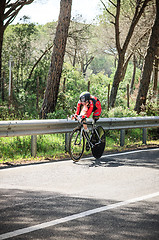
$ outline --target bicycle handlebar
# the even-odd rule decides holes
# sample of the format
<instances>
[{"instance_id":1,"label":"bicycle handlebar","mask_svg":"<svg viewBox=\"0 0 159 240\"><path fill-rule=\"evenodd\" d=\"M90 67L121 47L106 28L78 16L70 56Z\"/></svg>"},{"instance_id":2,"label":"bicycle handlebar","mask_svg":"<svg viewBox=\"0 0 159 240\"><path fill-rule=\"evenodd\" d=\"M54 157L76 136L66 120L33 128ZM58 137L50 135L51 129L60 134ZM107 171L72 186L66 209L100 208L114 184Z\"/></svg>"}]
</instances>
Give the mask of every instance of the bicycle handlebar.
<instances>
[{"instance_id":1,"label":"bicycle handlebar","mask_svg":"<svg viewBox=\"0 0 159 240\"><path fill-rule=\"evenodd\" d=\"M78 122L80 125L86 124L86 125L91 125L91 126L94 125L95 122L93 118L93 123L91 122L91 123L87 122L85 120L87 119L86 117L85 118L82 118L82 116L80 115L75 116L75 115L71 115L71 120L79 121ZM85 122L84 121L85 121Z\"/></svg>"}]
</instances>

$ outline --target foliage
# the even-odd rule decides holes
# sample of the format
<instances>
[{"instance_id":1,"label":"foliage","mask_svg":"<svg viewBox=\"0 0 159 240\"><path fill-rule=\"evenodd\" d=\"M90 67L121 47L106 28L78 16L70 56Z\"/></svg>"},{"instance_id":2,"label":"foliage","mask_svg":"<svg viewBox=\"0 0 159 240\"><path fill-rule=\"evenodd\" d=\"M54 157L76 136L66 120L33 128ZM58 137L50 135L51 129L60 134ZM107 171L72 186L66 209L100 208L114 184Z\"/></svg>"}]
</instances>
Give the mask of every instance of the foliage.
<instances>
[{"instance_id":1,"label":"foliage","mask_svg":"<svg viewBox=\"0 0 159 240\"><path fill-rule=\"evenodd\" d=\"M14 57L13 58L14 63L13 74L16 82L15 86L17 89L22 86L25 82L26 77L27 79L28 70L32 63L32 54L31 54L33 50L31 46L31 42L36 39L37 31L34 24L30 23L31 24L22 24L10 25L5 32L4 38L3 55L3 63L8 63L10 56ZM4 65L4 69L5 69L9 66L5 65Z\"/></svg>"},{"instance_id":2,"label":"foliage","mask_svg":"<svg viewBox=\"0 0 159 240\"><path fill-rule=\"evenodd\" d=\"M56 109L54 113L50 113L48 114L48 118L66 118L68 114L69 115L73 114L75 111L77 103L78 102L80 93L87 90L87 81L84 79L82 74L76 69L69 64L67 63L64 64L62 79L61 80L60 91L58 96ZM66 79L65 86L64 85L64 78ZM62 89L65 88L65 90Z\"/></svg>"},{"instance_id":3,"label":"foliage","mask_svg":"<svg viewBox=\"0 0 159 240\"><path fill-rule=\"evenodd\" d=\"M78 70L65 62L63 72L63 77L61 82L60 91L58 98L56 110L55 112L48 115L49 118L65 118L69 115L73 114L75 111L77 103L78 102L80 93L84 91L87 91L88 87L88 82L90 82L90 93L96 96L100 99L102 106L102 113L101 117L135 117L139 115L133 110L134 102L131 102L130 107L131 108L127 108L127 97L126 99L127 84L130 83L131 77L131 73L132 65L129 66L126 74L126 78L125 82L121 83L121 87L118 92L116 107L108 112L107 110L108 98L108 85L113 83L113 76L115 69L112 69L112 73L110 77L109 77L102 72L95 74L90 75L87 80L83 78L82 74L80 74ZM65 92L63 92L63 87L64 78L66 78ZM136 75L136 82L139 77L140 71L138 71Z\"/></svg>"},{"instance_id":4,"label":"foliage","mask_svg":"<svg viewBox=\"0 0 159 240\"><path fill-rule=\"evenodd\" d=\"M30 151L31 141L30 137L13 137L11 138L0 138L0 158L3 158L3 160L7 160L8 161L9 159L24 158L30 155Z\"/></svg>"},{"instance_id":5,"label":"foliage","mask_svg":"<svg viewBox=\"0 0 159 240\"><path fill-rule=\"evenodd\" d=\"M31 69L34 64L36 58L37 58L41 55L41 51L39 48L40 45L37 46L37 39L40 40L39 34L44 34L40 26L35 25L31 23L27 24L22 24L10 25L5 32L4 42L3 49L3 71L5 72L4 87L4 92L5 100L8 100L8 81L9 75L8 62L11 55L13 58L14 64L12 67L12 102L9 111L7 107L4 112L4 108L1 114L1 119L8 119L9 115L11 119L15 119L38 118L38 113L36 108L37 90L37 78L39 78L39 87L38 91L39 99L39 105L42 100L45 88L48 71L50 63L50 52L42 58L40 62L35 69L30 79L28 79L29 74ZM48 24L46 28L47 30Z\"/></svg>"},{"instance_id":6,"label":"foliage","mask_svg":"<svg viewBox=\"0 0 159 240\"><path fill-rule=\"evenodd\" d=\"M14 111L16 110L11 106L9 110L9 107L5 101L4 103L0 105L0 120L7 120L14 119L15 118L15 114L18 114Z\"/></svg>"},{"instance_id":7,"label":"foliage","mask_svg":"<svg viewBox=\"0 0 159 240\"><path fill-rule=\"evenodd\" d=\"M65 134L53 134L51 135L42 135L38 136L37 143L37 150L39 153L41 152L40 156L55 155L58 151L59 153L64 152L65 146Z\"/></svg>"},{"instance_id":8,"label":"foliage","mask_svg":"<svg viewBox=\"0 0 159 240\"><path fill-rule=\"evenodd\" d=\"M102 55L95 57L90 65L90 68L93 72L93 74L96 74L100 72L104 72L103 73L108 75L109 76L111 75L112 71L111 69L113 65L113 57L108 55Z\"/></svg>"},{"instance_id":9,"label":"foliage","mask_svg":"<svg viewBox=\"0 0 159 240\"><path fill-rule=\"evenodd\" d=\"M65 63L63 68L63 72L61 80L60 89L59 96L58 94L57 104L55 112L48 114L48 118L59 119L64 119L71 115L75 112L80 93L88 90L88 82L90 82L90 90L91 94L96 96L100 99L102 106L102 113L101 117L130 117L137 116L136 112L133 111L134 105L134 101L130 100L130 108L127 108L127 85L130 81L131 77L131 70L132 66L130 65L126 74L126 79L122 82L118 92L117 98L116 107L108 112L107 108L108 106L108 86L112 84L113 80L113 76L115 69L112 68L112 73L110 77L102 72L95 74L90 75L86 80L81 73L75 68L71 64ZM5 103L0 105L1 112L0 117L3 120L12 119L31 119L38 118L38 110L36 107L37 96L36 93L36 77L35 80L31 79L28 79L27 90L19 89L19 93L13 95L13 105L10 106L9 110ZM39 80L40 89L39 90L39 110L41 105L43 96L43 92L45 88L45 83L44 79L40 77ZM150 106L148 112L148 104L142 115L150 115L150 109L152 112L153 108L152 105L154 105L154 113L152 115L158 114L157 109L153 101L149 101ZM137 84L140 72L139 70L136 76L136 82ZM38 70L40 67L35 70L34 76L38 76Z\"/></svg>"},{"instance_id":10,"label":"foliage","mask_svg":"<svg viewBox=\"0 0 159 240\"><path fill-rule=\"evenodd\" d=\"M154 91L149 91L149 93L146 105L142 105L141 108L141 112L140 114L148 116L159 116L159 97L158 95L156 99L156 97L153 92Z\"/></svg>"},{"instance_id":11,"label":"foliage","mask_svg":"<svg viewBox=\"0 0 159 240\"><path fill-rule=\"evenodd\" d=\"M24 136L26 137L19 136L21 137L1 138L0 139L0 162L3 161L9 161L13 159L15 160L18 159L30 158L31 156L31 137L29 136ZM65 135L63 134L53 134L51 135L42 135L38 136L37 141L37 152L38 152L37 156L44 157L54 155L58 152L59 153L60 153L64 152L65 148L65 144L64 139L65 141Z\"/></svg>"},{"instance_id":12,"label":"foliage","mask_svg":"<svg viewBox=\"0 0 159 240\"><path fill-rule=\"evenodd\" d=\"M125 108L125 110L123 107L119 106L119 107L114 108L109 111L108 113L108 117L111 118L115 118L130 117L137 117L138 115L135 111L129 108Z\"/></svg>"},{"instance_id":13,"label":"foliage","mask_svg":"<svg viewBox=\"0 0 159 240\"><path fill-rule=\"evenodd\" d=\"M4 120L11 119L29 119L38 118L40 108L43 100L49 68L51 51L48 51L40 61L34 70L31 78L28 80L28 76L32 67L38 59L52 43L57 22L49 23L45 25L36 25L26 22L22 24L11 25L6 28L3 49L3 69L6 73L4 86L5 102L0 101L0 119ZM72 24L70 35L74 33L77 38L82 28L82 30L87 42L83 42L80 50L82 54L84 50L86 50L95 57L89 66L85 79L81 72L81 66L76 64L75 67L68 63L68 54L63 68L63 72L60 85L60 90L58 95L57 104L55 112L48 115L49 118L65 118L75 112L80 93L88 89L88 83L90 80L90 91L92 95L97 95L102 104L102 113L101 117L118 116L133 116L136 114L133 112L135 95L130 100L130 109L126 109L127 103L127 83L130 85L133 71L133 65L131 61L129 62L125 77L125 78L120 84L117 97L116 105L116 109L107 111L108 103L108 85L112 86L115 70L114 63L117 59L115 57L115 50L113 46L109 47L105 41L107 39L111 46L112 40L108 38L108 37L104 31L104 27L100 25L85 26L83 23L78 26L77 21L74 28L73 23ZM9 76L8 61L11 54L14 60L14 67L12 68L13 78L13 100L9 110L8 105L8 80ZM157 115L158 113L157 100L148 100L146 106L143 110L142 115ZM137 67L136 78L134 86L134 91L139 79L141 71ZM89 44L88 44L86 31L84 30L89 28ZM37 97L37 79L39 77L39 86L38 95ZM38 109L36 105L38 97L39 100ZM64 78L66 78L64 90ZM109 23L108 27L112 33ZM69 44L66 49L71 48ZM73 31L78 29L77 33Z\"/></svg>"}]
</instances>

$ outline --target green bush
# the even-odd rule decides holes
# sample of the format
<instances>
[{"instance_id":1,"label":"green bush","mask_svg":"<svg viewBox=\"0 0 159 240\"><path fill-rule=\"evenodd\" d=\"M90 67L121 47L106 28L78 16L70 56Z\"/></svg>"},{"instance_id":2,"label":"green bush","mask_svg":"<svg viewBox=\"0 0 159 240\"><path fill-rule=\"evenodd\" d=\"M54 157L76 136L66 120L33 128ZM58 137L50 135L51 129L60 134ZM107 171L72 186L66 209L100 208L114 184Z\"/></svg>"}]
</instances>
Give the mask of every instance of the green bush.
<instances>
[{"instance_id":1,"label":"green bush","mask_svg":"<svg viewBox=\"0 0 159 240\"><path fill-rule=\"evenodd\" d=\"M136 117L139 115L136 113L137 112L129 108L125 108L124 110L124 108L120 106L121 107L117 107L112 109L108 112L108 117L112 118L116 118L129 117Z\"/></svg>"},{"instance_id":2,"label":"green bush","mask_svg":"<svg viewBox=\"0 0 159 240\"><path fill-rule=\"evenodd\" d=\"M145 116L145 115L148 116L159 116L159 104L158 104L154 102L150 102L148 103L144 106L142 106L142 110L141 114Z\"/></svg>"},{"instance_id":3,"label":"green bush","mask_svg":"<svg viewBox=\"0 0 159 240\"><path fill-rule=\"evenodd\" d=\"M31 155L31 140L30 136L26 136L28 137L18 137L4 138L0 138L0 153L1 151L0 158L2 158L4 160L14 159L23 158L27 157Z\"/></svg>"}]
</instances>

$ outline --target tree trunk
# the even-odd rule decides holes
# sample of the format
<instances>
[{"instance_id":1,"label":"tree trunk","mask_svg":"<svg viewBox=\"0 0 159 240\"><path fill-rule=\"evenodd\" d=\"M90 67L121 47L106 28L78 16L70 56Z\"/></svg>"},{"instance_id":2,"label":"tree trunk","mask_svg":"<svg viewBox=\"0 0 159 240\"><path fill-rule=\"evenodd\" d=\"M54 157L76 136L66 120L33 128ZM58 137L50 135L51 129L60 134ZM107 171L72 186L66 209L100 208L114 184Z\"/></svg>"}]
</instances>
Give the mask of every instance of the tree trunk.
<instances>
[{"instance_id":1,"label":"tree trunk","mask_svg":"<svg viewBox=\"0 0 159 240\"><path fill-rule=\"evenodd\" d=\"M3 17L5 9L5 4L6 0L1 0L0 3L0 93L2 93L2 50L3 40L4 30L3 21Z\"/></svg>"},{"instance_id":2,"label":"tree trunk","mask_svg":"<svg viewBox=\"0 0 159 240\"><path fill-rule=\"evenodd\" d=\"M72 66L75 67L76 61L77 49L75 48L73 59L73 62Z\"/></svg>"},{"instance_id":3,"label":"tree trunk","mask_svg":"<svg viewBox=\"0 0 159 240\"><path fill-rule=\"evenodd\" d=\"M48 113L54 112L56 106L58 94L61 75L65 51L66 43L68 35L69 23L70 25L71 12L72 0L61 0L60 5L60 11L57 28L56 29L56 35L55 35L53 51L51 59L51 63L47 81L47 85L44 97L44 99L41 111L41 116L45 118L46 118Z\"/></svg>"},{"instance_id":4,"label":"tree trunk","mask_svg":"<svg viewBox=\"0 0 159 240\"><path fill-rule=\"evenodd\" d=\"M43 52L43 53L38 59L33 66L29 74L28 80L29 79L30 79L35 68L41 60L48 52L53 46L53 44L51 44L51 46ZM27 88L27 83L25 88L26 90Z\"/></svg>"},{"instance_id":5,"label":"tree trunk","mask_svg":"<svg viewBox=\"0 0 159 240\"><path fill-rule=\"evenodd\" d=\"M156 17L152 30L151 34L147 51L146 56L144 62L143 71L140 83L140 85L136 101L136 104L134 110L138 112L138 114L141 110L141 106L146 104L146 100L150 82L151 75L153 67L153 63L155 58L155 54L157 54L157 51L159 39L159 0L156 0Z\"/></svg>"},{"instance_id":6,"label":"tree trunk","mask_svg":"<svg viewBox=\"0 0 159 240\"><path fill-rule=\"evenodd\" d=\"M38 112L39 106L39 75L37 78L37 84L36 89L37 87L36 92L36 108Z\"/></svg>"},{"instance_id":7,"label":"tree trunk","mask_svg":"<svg viewBox=\"0 0 159 240\"><path fill-rule=\"evenodd\" d=\"M92 55L87 61L87 57L86 59L86 63L84 64L83 62L83 67L82 71L84 78L86 76L86 72L89 65L90 65L94 58ZM84 61L84 60L83 59L83 61Z\"/></svg>"},{"instance_id":8,"label":"tree trunk","mask_svg":"<svg viewBox=\"0 0 159 240\"><path fill-rule=\"evenodd\" d=\"M2 93L2 100L4 103L5 99L4 86L5 82L5 72L3 70L2 77L2 87L1 85Z\"/></svg>"},{"instance_id":9,"label":"tree trunk","mask_svg":"<svg viewBox=\"0 0 159 240\"><path fill-rule=\"evenodd\" d=\"M133 92L133 89L135 80L136 70L136 58L134 53L133 58L133 73L131 83L130 90L130 94L134 93Z\"/></svg>"},{"instance_id":10,"label":"tree trunk","mask_svg":"<svg viewBox=\"0 0 159 240\"><path fill-rule=\"evenodd\" d=\"M157 87L159 72L159 47L158 47L156 56L155 57L154 72L154 80L153 89L155 95L157 92Z\"/></svg>"},{"instance_id":11,"label":"tree trunk","mask_svg":"<svg viewBox=\"0 0 159 240\"><path fill-rule=\"evenodd\" d=\"M2 94L2 50L3 38L3 34L1 34L2 32L1 27L0 25L0 94Z\"/></svg>"},{"instance_id":12,"label":"tree trunk","mask_svg":"<svg viewBox=\"0 0 159 240\"><path fill-rule=\"evenodd\" d=\"M115 103L118 90L120 82L122 81L124 77L123 73L124 69L123 67L124 63L124 56L120 57L119 58L117 69L114 77L113 84L111 89L110 98L109 103L110 101L110 106L111 108L115 106Z\"/></svg>"}]
</instances>

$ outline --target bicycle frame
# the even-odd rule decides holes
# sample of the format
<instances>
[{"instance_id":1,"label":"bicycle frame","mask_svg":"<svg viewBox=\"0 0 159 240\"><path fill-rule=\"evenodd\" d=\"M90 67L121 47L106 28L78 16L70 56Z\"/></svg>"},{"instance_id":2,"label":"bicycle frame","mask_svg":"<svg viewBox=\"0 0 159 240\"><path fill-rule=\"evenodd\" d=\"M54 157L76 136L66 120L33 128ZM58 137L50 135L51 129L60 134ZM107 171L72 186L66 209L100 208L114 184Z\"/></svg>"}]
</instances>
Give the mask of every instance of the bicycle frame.
<instances>
[{"instance_id":1,"label":"bicycle frame","mask_svg":"<svg viewBox=\"0 0 159 240\"><path fill-rule=\"evenodd\" d=\"M101 143L101 139L98 133L98 132L95 127L95 123L93 120L93 123L88 123L84 122L82 123L78 121L80 125L81 129L80 142L81 144L82 135L84 131L84 135L90 147L92 148L97 145ZM89 125L92 126L91 132L91 136L89 137L88 133L84 130L83 124ZM91 141L92 136L93 134L93 132L94 130L97 136L99 141L97 143L93 144Z\"/></svg>"},{"instance_id":2,"label":"bicycle frame","mask_svg":"<svg viewBox=\"0 0 159 240\"><path fill-rule=\"evenodd\" d=\"M87 141L86 146L86 150L88 151L90 147L93 155L96 159L101 157L103 153L105 146L105 134L104 129L100 126L96 126L94 120L93 123L87 122L85 120L81 121L81 118L76 119L78 122L78 127L75 128L72 132L70 136L69 145L69 152L72 159L72 160L76 162L80 160L83 155L84 151L85 144L85 140ZM90 133L89 135L87 131L84 130L86 129L84 125L91 126Z\"/></svg>"}]
</instances>

